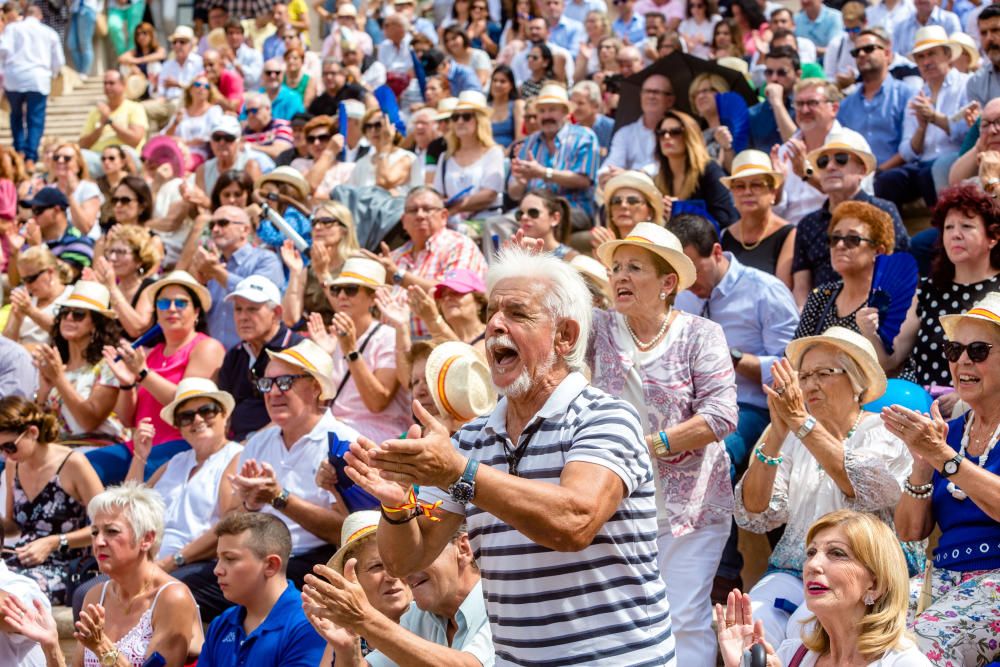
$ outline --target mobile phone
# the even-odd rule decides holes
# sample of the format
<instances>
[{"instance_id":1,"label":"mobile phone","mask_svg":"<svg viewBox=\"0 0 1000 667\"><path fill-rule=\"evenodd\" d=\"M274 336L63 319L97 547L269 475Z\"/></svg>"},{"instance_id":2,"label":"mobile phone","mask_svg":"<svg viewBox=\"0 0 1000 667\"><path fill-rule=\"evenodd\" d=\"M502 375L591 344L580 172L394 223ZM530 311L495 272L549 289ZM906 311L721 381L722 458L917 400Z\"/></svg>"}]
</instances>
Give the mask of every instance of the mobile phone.
<instances>
[{"instance_id":1,"label":"mobile phone","mask_svg":"<svg viewBox=\"0 0 1000 667\"><path fill-rule=\"evenodd\" d=\"M142 663L142 667L165 667L166 663L166 659L158 652L154 652Z\"/></svg>"}]
</instances>

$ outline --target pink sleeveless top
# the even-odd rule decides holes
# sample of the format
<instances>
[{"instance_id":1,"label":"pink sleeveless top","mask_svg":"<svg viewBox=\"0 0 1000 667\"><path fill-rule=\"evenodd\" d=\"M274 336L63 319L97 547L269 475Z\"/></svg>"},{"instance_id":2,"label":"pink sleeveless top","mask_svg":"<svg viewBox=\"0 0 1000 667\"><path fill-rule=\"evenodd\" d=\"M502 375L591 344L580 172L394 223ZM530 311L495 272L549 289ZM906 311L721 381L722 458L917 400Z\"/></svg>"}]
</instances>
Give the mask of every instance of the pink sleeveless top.
<instances>
[{"instance_id":1,"label":"pink sleeveless top","mask_svg":"<svg viewBox=\"0 0 1000 667\"><path fill-rule=\"evenodd\" d=\"M159 596L164 589L172 585L182 583L179 581L171 581L160 587L150 607L141 616L138 622L115 643L121 655L126 658L132 667L141 667L145 659L149 644L153 633L152 618ZM84 667L101 667L99 658L90 649L84 649ZM104 604L109 582L105 582L102 589L100 604Z\"/></svg>"},{"instance_id":2,"label":"pink sleeveless top","mask_svg":"<svg viewBox=\"0 0 1000 667\"><path fill-rule=\"evenodd\" d=\"M150 350L147 356L147 364L148 368L176 385L184 377L191 353L196 345L209 337L205 334L198 332L192 340L169 356L163 354L165 343L160 343ZM144 418L150 418L156 431L152 446L183 438L180 433L172 424L168 424L160 418L160 412L164 406L144 387L140 386L137 394L135 416L136 425Z\"/></svg>"}]
</instances>

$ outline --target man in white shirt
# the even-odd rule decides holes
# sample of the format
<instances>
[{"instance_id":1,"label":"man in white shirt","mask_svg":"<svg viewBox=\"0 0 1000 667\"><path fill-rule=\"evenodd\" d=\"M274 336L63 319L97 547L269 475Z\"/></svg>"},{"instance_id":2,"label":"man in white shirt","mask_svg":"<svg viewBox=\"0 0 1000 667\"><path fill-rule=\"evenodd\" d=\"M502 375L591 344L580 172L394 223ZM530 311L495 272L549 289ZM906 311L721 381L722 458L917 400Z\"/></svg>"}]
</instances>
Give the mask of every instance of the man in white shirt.
<instances>
[{"instance_id":1,"label":"man in white shirt","mask_svg":"<svg viewBox=\"0 0 1000 667\"><path fill-rule=\"evenodd\" d=\"M608 14L608 7L605 0L567 0L563 12L563 16L583 24L588 14L592 11L599 11Z\"/></svg>"},{"instance_id":2,"label":"man in white shirt","mask_svg":"<svg viewBox=\"0 0 1000 667\"><path fill-rule=\"evenodd\" d=\"M198 54L193 53L195 38L192 28L180 25L169 38L172 48L174 57L164 62L159 76L155 99L143 102L152 132L164 126L176 111L183 95L183 91L203 69L203 60Z\"/></svg>"},{"instance_id":3,"label":"man in white shirt","mask_svg":"<svg viewBox=\"0 0 1000 667\"><path fill-rule=\"evenodd\" d=\"M0 665L12 667L44 667L47 663L43 650L37 642L17 633L7 622L0 619ZM25 576L11 572L4 562L0 559L0 603L9 596L17 599L30 610L34 610L36 600L42 604L46 614L51 614L51 605L35 581ZM0 544L4 539L4 531L0 524Z\"/></svg>"},{"instance_id":4,"label":"man in white shirt","mask_svg":"<svg viewBox=\"0 0 1000 667\"><path fill-rule=\"evenodd\" d=\"M867 26L884 28L891 36L897 25L910 18L915 12L913 0L880 0L866 9Z\"/></svg>"},{"instance_id":5,"label":"man in white shirt","mask_svg":"<svg viewBox=\"0 0 1000 667\"><path fill-rule=\"evenodd\" d=\"M245 33L242 23L236 19L231 19L226 25L226 34L228 49L222 53L227 67L243 76L244 90L256 90L260 85L263 67L262 53L246 44Z\"/></svg>"},{"instance_id":6,"label":"man in white shirt","mask_svg":"<svg viewBox=\"0 0 1000 667\"><path fill-rule=\"evenodd\" d=\"M29 170L38 158L38 144L44 132L47 98L51 90L51 82L65 63L62 45L56 32L41 22L41 10L35 6L30 6L22 20L8 24L0 35L0 63L2 67L4 91L11 107L10 120L14 149L30 163ZM16 4L13 10L16 17Z\"/></svg>"},{"instance_id":7,"label":"man in white shirt","mask_svg":"<svg viewBox=\"0 0 1000 667\"><path fill-rule=\"evenodd\" d=\"M611 141L611 146L606 159L599 173L599 181L603 187L606 181L624 170L637 170L653 163L654 157L652 147L657 146L655 131L665 112L674 106L676 99L671 82L667 77L656 74L650 76L643 82L640 93L641 117L635 121L618 129Z\"/></svg>"}]
</instances>

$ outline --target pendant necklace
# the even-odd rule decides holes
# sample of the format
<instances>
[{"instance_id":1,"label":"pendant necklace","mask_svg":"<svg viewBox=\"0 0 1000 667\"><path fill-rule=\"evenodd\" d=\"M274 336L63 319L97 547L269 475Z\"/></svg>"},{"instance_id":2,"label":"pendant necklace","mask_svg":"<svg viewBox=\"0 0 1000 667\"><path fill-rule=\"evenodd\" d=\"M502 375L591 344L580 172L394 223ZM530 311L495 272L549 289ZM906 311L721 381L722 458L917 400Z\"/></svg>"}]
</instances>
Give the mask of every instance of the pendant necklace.
<instances>
[{"instance_id":1,"label":"pendant necklace","mask_svg":"<svg viewBox=\"0 0 1000 667\"><path fill-rule=\"evenodd\" d=\"M985 468L989 456L995 446L1000 435L1000 424L998 424L986 446L986 448L978 458L978 463L981 467ZM972 423L975 416L972 412L967 420L964 428L959 451L959 455L966 456L966 452L971 432ZM960 501L965 500L968 496L954 482L949 481L947 485L947 490L955 499Z\"/></svg>"}]
</instances>

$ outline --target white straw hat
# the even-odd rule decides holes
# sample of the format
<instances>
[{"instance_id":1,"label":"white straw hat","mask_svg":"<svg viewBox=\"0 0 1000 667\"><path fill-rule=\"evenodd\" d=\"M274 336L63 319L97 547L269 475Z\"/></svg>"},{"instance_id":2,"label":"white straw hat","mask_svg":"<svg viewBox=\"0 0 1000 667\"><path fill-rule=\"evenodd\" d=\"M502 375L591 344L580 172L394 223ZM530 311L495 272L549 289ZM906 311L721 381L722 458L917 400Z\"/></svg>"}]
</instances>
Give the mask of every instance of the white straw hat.
<instances>
[{"instance_id":1,"label":"white straw hat","mask_svg":"<svg viewBox=\"0 0 1000 667\"><path fill-rule=\"evenodd\" d=\"M110 307L110 292L103 284L93 281L81 280L75 284L71 293L63 300L59 301L58 305L62 307L73 308L93 311L109 317L116 318L117 314Z\"/></svg>"},{"instance_id":2,"label":"white straw hat","mask_svg":"<svg viewBox=\"0 0 1000 667\"><path fill-rule=\"evenodd\" d=\"M492 411L496 404L497 398L487 363L476 349L464 342L450 341L437 346L428 357L425 373L430 393L439 413L443 416L449 416L463 423Z\"/></svg>"},{"instance_id":3,"label":"white straw hat","mask_svg":"<svg viewBox=\"0 0 1000 667\"><path fill-rule=\"evenodd\" d=\"M807 154L807 160L815 166L819 156L824 153L841 151L851 153L860 159L866 168L866 175L874 172L877 165L877 160L867 140L857 132L847 129L829 134L823 146Z\"/></svg>"},{"instance_id":4,"label":"white straw hat","mask_svg":"<svg viewBox=\"0 0 1000 667\"><path fill-rule=\"evenodd\" d=\"M950 340L953 336L956 325L963 319L967 319L987 322L1000 327L1000 292L990 292L979 301L969 310L964 313L943 315L939 319L945 334Z\"/></svg>"},{"instance_id":5,"label":"white straw hat","mask_svg":"<svg viewBox=\"0 0 1000 667\"><path fill-rule=\"evenodd\" d=\"M471 111L482 114L489 114L491 111L487 103L486 97L482 92L471 90L460 92L457 103L452 111L454 113L465 111Z\"/></svg>"},{"instance_id":6,"label":"white straw hat","mask_svg":"<svg viewBox=\"0 0 1000 667\"><path fill-rule=\"evenodd\" d=\"M334 398L335 390L332 379L333 371L333 364L332 357L314 342L306 338L295 346L279 351L266 350L271 359L277 359L302 369L318 381L321 388L320 400L329 400Z\"/></svg>"},{"instance_id":7,"label":"white straw hat","mask_svg":"<svg viewBox=\"0 0 1000 667\"><path fill-rule=\"evenodd\" d=\"M871 342L860 334L843 327L835 326L827 329L823 334L796 339L787 344L785 355L795 369L799 369L805 351L815 344L827 344L838 348L847 354L858 366L865 377L865 387L861 397L861 403L866 404L879 398L886 392L887 380L884 372L879 364L876 352Z\"/></svg>"},{"instance_id":8,"label":"white straw hat","mask_svg":"<svg viewBox=\"0 0 1000 667\"><path fill-rule=\"evenodd\" d=\"M174 400L160 410L160 418L168 424L175 425L174 417L176 409L183 403L194 398L204 397L214 400L222 405L227 415L231 415L235 405L234 398L230 393L220 390L212 380L198 377L188 377L181 380L177 385Z\"/></svg>"},{"instance_id":9,"label":"white straw hat","mask_svg":"<svg viewBox=\"0 0 1000 667\"><path fill-rule=\"evenodd\" d=\"M939 46L947 49L951 51L951 61L959 56L961 52L961 47L950 39L944 27L937 25L927 25L918 29L914 38L914 44L910 54L910 60L916 54Z\"/></svg>"},{"instance_id":10,"label":"white straw hat","mask_svg":"<svg viewBox=\"0 0 1000 667\"><path fill-rule=\"evenodd\" d=\"M348 285L355 284L375 289L385 284L386 276L386 269L381 263L375 260L360 256L354 256L346 260L340 273L329 285Z\"/></svg>"},{"instance_id":11,"label":"white straw hat","mask_svg":"<svg viewBox=\"0 0 1000 667\"><path fill-rule=\"evenodd\" d=\"M671 232L659 225L647 222L643 222L636 225L624 239L605 242L597 248L597 255L604 264L610 267L615 250L624 245L631 245L645 249L665 260L678 275L677 292L685 290L696 281L696 270L694 265L684 252L680 240Z\"/></svg>"},{"instance_id":12,"label":"white straw hat","mask_svg":"<svg viewBox=\"0 0 1000 667\"><path fill-rule=\"evenodd\" d=\"M327 563L327 566L339 573L343 574L346 553L351 546L364 539L375 536L381 517L381 512L372 510L364 510L351 513L345 519L342 525L340 547Z\"/></svg>"},{"instance_id":13,"label":"white straw hat","mask_svg":"<svg viewBox=\"0 0 1000 667\"><path fill-rule=\"evenodd\" d=\"M765 152L753 149L747 149L737 154L733 160L731 176L719 178L724 187L730 188L732 180L761 175L770 176L774 181L774 188L780 187L784 179L783 173L774 169L770 156Z\"/></svg>"},{"instance_id":14,"label":"white straw hat","mask_svg":"<svg viewBox=\"0 0 1000 667\"><path fill-rule=\"evenodd\" d=\"M212 297L207 287L200 283L188 271L176 270L171 272L142 291L144 298L152 299L167 286L178 285L186 287L194 292L199 302L200 309L206 313L212 308Z\"/></svg>"},{"instance_id":15,"label":"white straw hat","mask_svg":"<svg viewBox=\"0 0 1000 667\"><path fill-rule=\"evenodd\" d=\"M610 202L616 191L625 188L635 189L643 195L653 212L652 222L662 225L664 213L663 198L650 176L642 171L629 170L618 173L606 183L603 189L603 199L606 206L610 209Z\"/></svg>"},{"instance_id":16,"label":"white straw hat","mask_svg":"<svg viewBox=\"0 0 1000 667\"><path fill-rule=\"evenodd\" d=\"M558 84L548 84L543 86L535 100L536 105L551 104L559 104L564 106L567 110L571 110L571 106L566 88Z\"/></svg>"}]
</instances>

